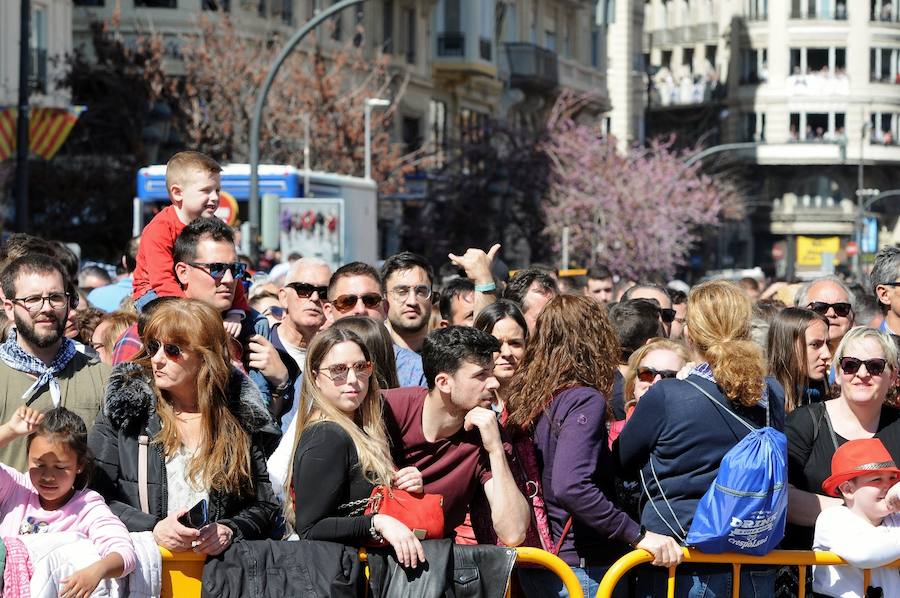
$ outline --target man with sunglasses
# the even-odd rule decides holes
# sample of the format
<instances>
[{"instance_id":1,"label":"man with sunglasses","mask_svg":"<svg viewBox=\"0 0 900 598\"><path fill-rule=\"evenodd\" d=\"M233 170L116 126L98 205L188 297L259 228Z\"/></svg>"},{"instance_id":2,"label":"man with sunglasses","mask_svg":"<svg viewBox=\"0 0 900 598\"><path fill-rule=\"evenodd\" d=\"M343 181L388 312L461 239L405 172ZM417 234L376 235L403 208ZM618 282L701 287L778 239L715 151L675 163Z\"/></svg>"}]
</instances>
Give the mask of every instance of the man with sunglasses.
<instances>
[{"instance_id":1,"label":"man with sunglasses","mask_svg":"<svg viewBox=\"0 0 900 598\"><path fill-rule=\"evenodd\" d=\"M833 355L845 334L853 327L855 322L854 303L854 297L848 286L839 278L835 276L826 276L814 280L807 283L800 288L795 299L795 304L799 307L804 307L826 317L828 321L828 347Z\"/></svg>"},{"instance_id":2,"label":"man with sunglasses","mask_svg":"<svg viewBox=\"0 0 900 598\"><path fill-rule=\"evenodd\" d=\"M386 309L382 294L381 278L379 272L371 265L361 262L351 262L337 269L331 277L328 287L328 301L324 306L325 316L329 322L352 316L366 316L383 323L386 318ZM398 377L400 386L425 386L425 380L421 357L413 351L394 342L394 351Z\"/></svg>"},{"instance_id":3,"label":"man with sunglasses","mask_svg":"<svg viewBox=\"0 0 900 598\"><path fill-rule=\"evenodd\" d=\"M884 316L884 320L879 330L896 336L900 335L900 247L885 247L877 253L870 277L874 294L878 300Z\"/></svg>"},{"instance_id":4,"label":"man with sunglasses","mask_svg":"<svg viewBox=\"0 0 900 598\"><path fill-rule=\"evenodd\" d=\"M645 283L638 283L627 290L623 295L621 300L625 301L637 299L644 299L656 303L659 309L658 315L664 331L664 337L668 338L671 333L671 326L676 316L676 312L673 308L672 302L667 292L663 288L653 284Z\"/></svg>"},{"instance_id":5,"label":"man with sunglasses","mask_svg":"<svg viewBox=\"0 0 900 598\"><path fill-rule=\"evenodd\" d=\"M409 252L402 252L391 256L385 261L381 271L382 289L385 300L387 316L386 324L395 344L419 353L428 331L428 326L432 311L432 289L434 277L433 267L422 256Z\"/></svg>"},{"instance_id":6,"label":"man with sunglasses","mask_svg":"<svg viewBox=\"0 0 900 598\"><path fill-rule=\"evenodd\" d=\"M0 395L0 421L6 422L20 406L25 405L43 412L59 405L77 413L90 428L100 409L109 372L107 365L76 350L75 344L64 336L67 317L77 300L68 289L73 288L68 282L62 265L50 256L33 253L13 260L0 275L0 283L5 298L3 302L5 315L16 327L0 346L0 381L3 391ZM21 471L28 471L25 436L0 449L0 462Z\"/></svg>"}]
</instances>

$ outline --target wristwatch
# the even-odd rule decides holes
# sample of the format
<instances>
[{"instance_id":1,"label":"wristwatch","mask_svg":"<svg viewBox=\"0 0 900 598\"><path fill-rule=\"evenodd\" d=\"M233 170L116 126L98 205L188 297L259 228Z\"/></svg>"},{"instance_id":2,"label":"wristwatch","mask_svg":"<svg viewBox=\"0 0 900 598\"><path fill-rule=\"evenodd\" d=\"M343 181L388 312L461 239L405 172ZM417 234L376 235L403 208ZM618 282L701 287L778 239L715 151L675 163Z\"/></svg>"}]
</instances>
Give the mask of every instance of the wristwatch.
<instances>
[{"instance_id":1,"label":"wristwatch","mask_svg":"<svg viewBox=\"0 0 900 598\"><path fill-rule=\"evenodd\" d=\"M628 544L633 548L636 548L639 543L644 539L647 533L646 527L642 525L637 536Z\"/></svg>"}]
</instances>

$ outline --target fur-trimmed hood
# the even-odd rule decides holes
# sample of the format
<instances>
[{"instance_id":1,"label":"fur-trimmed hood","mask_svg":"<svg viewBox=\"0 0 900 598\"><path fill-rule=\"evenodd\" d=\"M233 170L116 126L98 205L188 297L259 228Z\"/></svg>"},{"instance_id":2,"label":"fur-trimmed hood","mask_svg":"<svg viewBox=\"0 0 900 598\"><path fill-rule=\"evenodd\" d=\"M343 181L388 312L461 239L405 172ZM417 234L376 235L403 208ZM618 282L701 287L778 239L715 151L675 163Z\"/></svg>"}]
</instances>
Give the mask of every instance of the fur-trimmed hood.
<instances>
[{"instance_id":1,"label":"fur-trimmed hood","mask_svg":"<svg viewBox=\"0 0 900 598\"><path fill-rule=\"evenodd\" d=\"M132 362L125 362L115 366L110 374L104 401L104 413L114 426L121 429L144 425L151 414L155 413L155 395L151 380L142 366ZM281 434L271 415L263 404L262 396L255 384L244 374L236 368L232 368L227 393L229 408L249 434Z\"/></svg>"}]
</instances>

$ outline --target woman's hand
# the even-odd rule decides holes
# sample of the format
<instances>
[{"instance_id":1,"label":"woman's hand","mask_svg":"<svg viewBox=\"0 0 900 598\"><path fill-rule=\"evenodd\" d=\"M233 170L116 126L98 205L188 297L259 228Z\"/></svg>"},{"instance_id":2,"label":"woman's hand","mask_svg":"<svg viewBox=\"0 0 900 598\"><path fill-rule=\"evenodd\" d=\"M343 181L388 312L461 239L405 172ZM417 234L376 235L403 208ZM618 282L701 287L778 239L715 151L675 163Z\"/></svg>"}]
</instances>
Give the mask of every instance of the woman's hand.
<instances>
[{"instance_id":1,"label":"woman's hand","mask_svg":"<svg viewBox=\"0 0 900 598\"><path fill-rule=\"evenodd\" d=\"M410 466L401 469L394 473L393 486L398 489L413 493L422 493L424 490L423 477L420 471L415 467Z\"/></svg>"},{"instance_id":2,"label":"woman's hand","mask_svg":"<svg viewBox=\"0 0 900 598\"><path fill-rule=\"evenodd\" d=\"M373 517L372 524L375 529L394 549L399 563L404 567L413 568L417 567L419 563L425 563L424 550L420 542L408 527L395 518L386 515L378 514Z\"/></svg>"},{"instance_id":3,"label":"woman's hand","mask_svg":"<svg viewBox=\"0 0 900 598\"><path fill-rule=\"evenodd\" d=\"M192 543L198 539L201 531L187 527L178 522L177 519L187 513L189 509L182 509L171 514L157 523L153 530L153 535L157 544L173 552L183 552L192 549Z\"/></svg>"},{"instance_id":4,"label":"woman's hand","mask_svg":"<svg viewBox=\"0 0 900 598\"><path fill-rule=\"evenodd\" d=\"M646 550L654 556L653 565L664 567L669 567L677 565L681 563L683 559L683 551L681 546L671 537L648 531L644 537L634 548Z\"/></svg>"},{"instance_id":5,"label":"woman's hand","mask_svg":"<svg viewBox=\"0 0 900 598\"><path fill-rule=\"evenodd\" d=\"M233 530L227 526L222 524L213 522L205 526L200 530L200 534L193 549L195 553L215 556L224 551L231 543L233 535Z\"/></svg>"}]
</instances>

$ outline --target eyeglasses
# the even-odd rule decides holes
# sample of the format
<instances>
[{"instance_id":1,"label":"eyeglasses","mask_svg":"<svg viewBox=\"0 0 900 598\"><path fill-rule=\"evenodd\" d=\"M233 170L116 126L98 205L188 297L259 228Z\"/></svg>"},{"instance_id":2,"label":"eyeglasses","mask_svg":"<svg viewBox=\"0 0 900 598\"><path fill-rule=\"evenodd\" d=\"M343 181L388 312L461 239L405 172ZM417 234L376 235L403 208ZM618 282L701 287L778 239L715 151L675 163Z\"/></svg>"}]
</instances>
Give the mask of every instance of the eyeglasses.
<instances>
[{"instance_id":1,"label":"eyeglasses","mask_svg":"<svg viewBox=\"0 0 900 598\"><path fill-rule=\"evenodd\" d=\"M830 303L817 301L809 303L807 308L821 315L826 315L829 309L833 309L836 316L839 317L847 317L851 311L851 304L846 302Z\"/></svg>"},{"instance_id":2,"label":"eyeglasses","mask_svg":"<svg viewBox=\"0 0 900 598\"><path fill-rule=\"evenodd\" d=\"M359 380L367 380L373 371L373 364L369 361L359 361L351 365L341 364L337 364L321 368L319 372L327 377L336 384L343 384L347 379L351 368Z\"/></svg>"},{"instance_id":3,"label":"eyeglasses","mask_svg":"<svg viewBox=\"0 0 900 598\"><path fill-rule=\"evenodd\" d=\"M660 318L664 323L670 324L674 321L676 314L676 310L669 308L659 308Z\"/></svg>"},{"instance_id":4,"label":"eyeglasses","mask_svg":"<svg viewBox=\"0 0 900 598\"><path fill-rule=\"evenodd\" d=\"M231 272L233 279L237 280L241 280L245 277L247 269L246 264L239 262L230 263L214 262L207 263L199 262L189 262L190 266L203 270L213 278L218 283L222 280L227 272Z\"/></svg>"},{"instance_id":5,"label":"eyeglasses","mask_svg":"<svg viewBox=\"0 0 900 598\"><path fill-rule=\"evenodd\" d=\"M677 371L669 370L657 370L653 368L641 366L637 370L637 379L645 383L653 383L656 377L658 376L662 379L671 379L677 377Z\"/></svg>"},{"instance_id":6,"label":"eyeglasses","mask_svg":"<svg viewBox=\"0 0 900 598\"><path fill-rule=\"evenodd\" d=\"M344 313L354 308L361 299L366 308L371 309L378 307L381 303L383 299L381 295L376 293L369 293L361 295L340 295L330 302L338 311Z\"/></svg>"},{"instance_id":7,"label":"eyeglasses","mask_svg":"<svg viewBox=\"0 0 900 598\"><path fill-rule=\"evenodd\" d=\"M313 293L318 293L319 298L322 299L326 297L328 288L327 286L312 285L312 284L297 282L293 282L285 285L286 288L292 288L299 298L304 299L311 297Z\"/></svg>"},{"instance_id":8,"label":"eyeglasses","mask_svg":"<svg viewBox=\"0 0 900 598\"><path fill-rule=\"evenodd\" d=\"M396 286L389 291L393 298L399 301L403 301L408 297L411 291L415 294L416 298L426 300L431 296L432 290L430 286L426 285L409 286L403 285L401 286Z\"/></svg>"},{"instance_id":9,"label":"eyeglasses","mask_svg":"<svg viewBox=\"0 0 900 598\"><path fill-rule=\"evenodd\" d=\"M64 307L68 301L69 293L52 293L46 296L33 295L22 298L12 298L11 302L21 304L30 314L34 315L40 312L46 301L53 310L58 310Z\"/></svg>"},{"instance_id":10,"label":"eyeglasses","mask_svg":"<svg viewBox=\"0 0 900 598\"><path fill-rule=\"evenodd\" d=\"M263 311L261 315L267 316L271 315L273 317L278 320L280 320L283 318L285 311L283 307L277 306L270 306Z\"/></svg>"},{"instance_id":11,"label":"eyeglasses","mask_svg":"<svg viewBox=\"0 0 900 598\"><path fill-rule=\"evenodd\" d=\"M869 375L878 376L882 374L886 367L887 363L886 359L878 358L863 360L853 357L843 357L840 361L841 370L846 374L851 375L856 375L861 366L864 365Z\"/></svg>"},{"instance_id":12,"label":"eyeglasses","mask_svg":"<svg viewBox=\"0 0 900 598\"><path fill-rule=\"evenodd\" d=\"M166 356L170 358L179 358L182 354L182 350L178 345L170 343L162 343L156 340L150 340L145 343L149 356L156 356L161 346Z\"/></svg>"},{"instance_id":13,"label":"eyeglasses","mask_svg":"<svg viewBox=\"0 0 900 598\"><path fill-rule=\"evenodd\" d=\"M881 283L877 286L887 286L896 287L900 286L900 281L897 281L893 282L887 282Z\"/></svg>"}]
</instances>

